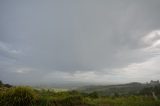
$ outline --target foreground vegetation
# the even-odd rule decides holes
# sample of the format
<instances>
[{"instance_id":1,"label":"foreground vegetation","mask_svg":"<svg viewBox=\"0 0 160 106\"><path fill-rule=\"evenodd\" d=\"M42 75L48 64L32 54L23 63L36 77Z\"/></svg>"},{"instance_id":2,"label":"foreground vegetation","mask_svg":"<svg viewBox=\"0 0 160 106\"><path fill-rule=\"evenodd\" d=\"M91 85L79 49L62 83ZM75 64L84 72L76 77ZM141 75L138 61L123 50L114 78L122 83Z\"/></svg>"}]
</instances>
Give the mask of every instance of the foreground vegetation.
<instances>
[{"instance_id":1,"label":"foreground vegetation","mask_svg":"<svg viewBox=\"0 0 160 106\"><path fill-rule=\"evenodd\" d=\"M30 87L11 87L1 86L0 93L0 106L160 106L160 100L158 96L156 100L149 92L151 89L153 92L154 88L158 91L159 89L158 87L144 89L143 92L141 90L141 94L137 95L133 95L121 96L116 94L112 96L102 96L100 95L96 92L88 93L84 93L76 91L66 91L56 92L53 90L40 90L34 89ZM145 95L143 94L144 92L145 94Z\"/></svg>"}]
</instances>

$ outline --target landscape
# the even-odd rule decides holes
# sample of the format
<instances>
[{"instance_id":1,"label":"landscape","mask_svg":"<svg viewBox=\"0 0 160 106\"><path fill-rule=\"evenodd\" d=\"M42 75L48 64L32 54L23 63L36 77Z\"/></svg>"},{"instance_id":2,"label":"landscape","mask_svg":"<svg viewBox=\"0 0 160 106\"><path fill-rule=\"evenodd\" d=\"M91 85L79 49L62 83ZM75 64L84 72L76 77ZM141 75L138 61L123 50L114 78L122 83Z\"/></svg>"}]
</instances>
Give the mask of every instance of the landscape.
<instances>
[{"instance_id":1,"label":"landscape","mask_svg":"<svg viewBox=\"0 0 160 106\"><path fill-rule=\"evenodd\" d=\"M0 106L159 106L160 102L160 85L159 81L150 81L152 82L145 84L139 83L133 82L135 83L124 84L118 85L98 86L89 86L81 88L57 91L54 89L44 88L46 89L39 89L27 86L14 86L7 84L0 83Z\"/></svg>"},{"instance_id":2,"label":"landscape","mask_svg":"<svg viewBox=\"0 0 160 106\"><path fill-rule=\"evenodd\" d=\"M160 0L0 0L0 106L160 106Z\"/></svg>"}]
</instances>

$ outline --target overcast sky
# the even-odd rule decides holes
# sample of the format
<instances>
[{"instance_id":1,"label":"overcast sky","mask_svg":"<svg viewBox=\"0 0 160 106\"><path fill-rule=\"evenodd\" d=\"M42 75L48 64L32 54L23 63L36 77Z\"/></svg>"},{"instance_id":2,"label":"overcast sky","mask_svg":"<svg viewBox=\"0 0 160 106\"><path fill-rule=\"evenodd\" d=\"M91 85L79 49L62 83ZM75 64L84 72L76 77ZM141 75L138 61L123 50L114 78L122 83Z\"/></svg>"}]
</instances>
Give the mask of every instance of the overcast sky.
<instances>
[{"instance_id":1,"label":"overcast sky","mask_svg":"<svg viewBox=\"0 0 160 106\"><path fill-rule=\"evenodd\" d=\"M123 83L137 81L144 82L152 80L158 80L160 77L160 0L1 0L0 3L0 80L13 84L70 84L79 83L100 84Z\"/></svg>"}]
</instances>

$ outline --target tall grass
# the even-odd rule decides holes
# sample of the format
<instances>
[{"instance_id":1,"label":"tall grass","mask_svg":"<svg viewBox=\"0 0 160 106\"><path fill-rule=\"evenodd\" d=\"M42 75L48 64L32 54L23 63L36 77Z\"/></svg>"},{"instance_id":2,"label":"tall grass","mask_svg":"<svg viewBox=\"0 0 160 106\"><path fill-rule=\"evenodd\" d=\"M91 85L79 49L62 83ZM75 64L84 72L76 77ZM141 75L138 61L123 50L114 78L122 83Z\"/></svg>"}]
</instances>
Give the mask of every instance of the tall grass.
<instances>
[{"instance_id":1,"label":"tall grass","mask_svg":"<svg viewBox=\"0 0 160 106\"><path fill-rule=\"evenodd\" d=\"M16 87L8 89L5 93L1 94L1 100L0 105L3 106L32 106L36 100L37 96L36 98L36 95L31 88L27 87Z\"/></svg>"}]
</instances>

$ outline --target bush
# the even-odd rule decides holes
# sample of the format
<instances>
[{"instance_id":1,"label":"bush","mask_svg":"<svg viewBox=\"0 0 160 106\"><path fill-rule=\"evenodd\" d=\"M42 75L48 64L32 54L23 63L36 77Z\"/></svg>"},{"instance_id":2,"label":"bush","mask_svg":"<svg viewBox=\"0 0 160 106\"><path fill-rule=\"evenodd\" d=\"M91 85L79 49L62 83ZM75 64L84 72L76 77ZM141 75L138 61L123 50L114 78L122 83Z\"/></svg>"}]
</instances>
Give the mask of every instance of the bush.
<instances>
[{"instance_id":1,"label":"bush","mask_svg":"<svg viewBox=\"0 0 160 106\"><path fill-rule=\"evenodd\" d=\"M16 88L11 88L6 91L1 97L1 100L0 105L5 106L29 106L33 105L36 100L36 95L35 93L31 88L27 87L14 87Z\"/></svg>"},{"instance_id":2,"label":"bush","mask_svg":"<svg viewBox=\"0 0 160 106\"><path fill-rule=\"evenodd\" d=\"M90 98L98 98L99 96L97 92L93 92L88 95Z\"/></svg>"}]
</instances>

